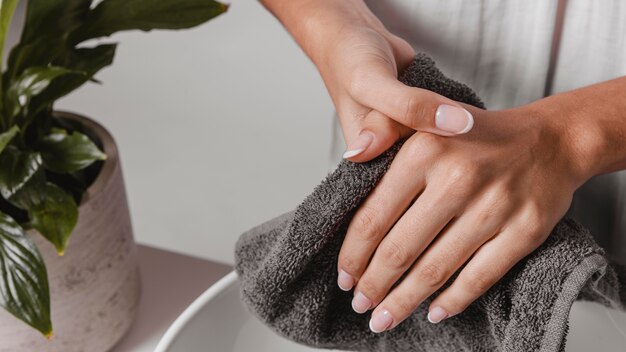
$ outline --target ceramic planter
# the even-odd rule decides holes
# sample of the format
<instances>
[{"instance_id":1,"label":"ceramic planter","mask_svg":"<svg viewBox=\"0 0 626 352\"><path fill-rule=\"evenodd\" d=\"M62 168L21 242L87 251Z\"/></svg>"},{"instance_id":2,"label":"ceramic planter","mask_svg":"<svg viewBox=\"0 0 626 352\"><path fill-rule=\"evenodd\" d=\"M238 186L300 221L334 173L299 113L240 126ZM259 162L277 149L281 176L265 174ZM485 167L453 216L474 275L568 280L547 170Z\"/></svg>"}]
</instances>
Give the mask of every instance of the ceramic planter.
<instances>
[{"instance_id":1,"label":"ceramic planter","mask_svg":"<svg viewBox=\"0 0 626 352\"><path fill-rule=\"evenodd\" d=\"M99 174L84 196L79 208L79 219L64 256L58 257L54 248L37 233L29 232L42 254L46 264L50 285L52 317L54 336L51 341L46 340L42 335L0 308L0 352L32 351L43 352L104 352L110 350L130 328L137 310L140 291L140 280L128 206L117 147L111 135L101 126L92 120L74 114L58 112L56 116L78 121L95 134L101 142L107 157Z\"/></svg>"}]
</instances>

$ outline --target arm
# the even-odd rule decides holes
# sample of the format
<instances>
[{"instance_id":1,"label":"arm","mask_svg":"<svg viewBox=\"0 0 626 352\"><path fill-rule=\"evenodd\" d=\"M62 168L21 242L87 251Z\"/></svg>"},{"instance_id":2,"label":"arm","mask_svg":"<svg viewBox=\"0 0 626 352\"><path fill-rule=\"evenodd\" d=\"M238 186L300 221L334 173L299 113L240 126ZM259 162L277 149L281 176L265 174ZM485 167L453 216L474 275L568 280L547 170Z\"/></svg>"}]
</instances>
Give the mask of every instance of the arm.
<instances>
[{"instance_id":1,"label":"arm","mask_svg":"<svg viewBox=\"0 0 626 352\"><path fill-rule=\"evenodd\" d=\"M568 139L567 143L571 145L571 154L569 158L577 161L577 169L584 175L585 181L589 178L596 175L626 169L626 76L548 97L532 103L528 106L535 110L545 118L553 120L556 125L555 129L563 131Z\"/></svg>"},{"instance_id":2,"label":"arm","mask_svg":"<svg viewBox=\"0 0 626 352\"><path fill-rule=\"evenodd\" d=\"M398 72L411 62L415 54L413 48L405 41L389 32L367 7L362 0L262 0L263 4L279 19L318 68L336 108L347 145L347 150L343 157L359 162L371 159L383 152L401 137L410 135L414 129L444 135L465 134L473 125L473 117L458 103L429 91L405 86L397 80ZM403 126L394 120L412 121L412 128Z\"/></svg>"}]
</instances>

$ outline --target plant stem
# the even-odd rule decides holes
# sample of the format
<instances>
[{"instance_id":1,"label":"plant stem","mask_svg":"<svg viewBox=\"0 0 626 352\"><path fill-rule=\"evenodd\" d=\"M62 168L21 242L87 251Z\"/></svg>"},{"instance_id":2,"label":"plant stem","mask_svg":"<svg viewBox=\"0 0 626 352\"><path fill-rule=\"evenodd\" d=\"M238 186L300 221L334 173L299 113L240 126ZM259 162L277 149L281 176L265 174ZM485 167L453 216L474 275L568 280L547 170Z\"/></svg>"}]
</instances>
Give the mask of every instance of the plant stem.
<instances>
[{"instance_id":1,"label":"plant stem","mask_svg":"<svg viewBox=\"0 0 626 352\"><path fill-rule=\"evenodd\" d=\"M19 0L0 0L0 72L2 67L1 64L3 61L3 52L5 40L8 33L9 28L13 15L16 6ZM4 111L4 85L0 80L0 115L0 120L3 120L2 116ZM8 128L8 126L3 126L2 125L3 129ZM6 124L4 120L3 124Z\"/></svg>"}]
</instances>

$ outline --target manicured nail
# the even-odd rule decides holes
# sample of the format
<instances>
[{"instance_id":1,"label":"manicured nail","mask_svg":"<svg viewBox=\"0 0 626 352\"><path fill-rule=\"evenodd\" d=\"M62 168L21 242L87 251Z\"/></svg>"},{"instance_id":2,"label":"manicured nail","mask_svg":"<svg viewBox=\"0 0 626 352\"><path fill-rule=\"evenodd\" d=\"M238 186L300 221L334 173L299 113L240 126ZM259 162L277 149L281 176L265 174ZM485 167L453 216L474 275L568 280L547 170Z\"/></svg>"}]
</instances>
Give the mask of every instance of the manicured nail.
<instances>
[{"instance_id":1,"label":"manicured nail","mask_svg":"<svg viewBox=\"0 0 626 352\"><path fill-rule=\"evenodd\" d=\"M463 134L468 132L472 129L474 122L472 114L468 111L462 108L445 104L441 104L438 108L435 115L435 123L436 127L444 131L456 134Z\"/></svg>"},{"instance_id":2,"label":"manicured nail","mask_svg":"<svg viewBox=\"0 0 626 352\"><path fill-rule=\"evenodd\" d=\"M359 135L347 148L342 157L345 159L351 158L360 154L367 149L372 142L374 138L374 134L369 131L362 131Z\"/></svg>"},{"instance_id":3,"label":"manicured nail","mask_svg":"<svg viewBox=\"0 0 626 352\"><path fill-rule=\"evenodd\" d=\"M372 304L372 302L364 295L360 292L356 292L356 293L353 298L352 303L352 307L354 311L360 314L364 313L371 308Z\"/></svg>"},{"instance_id":4,"label":"manicured nail","mask_svg":"<svg viewBox=\"0 0 626 352\"><path fill-rule=\"evenodd\" d=\"M343 270L339 270L338 275L337 283L341 290L346 291L347 291L351 290L354 285L354 278Z\"/></svg>"},{"instance_id":5,"label":"manicured nail","mask_svg":"<svg viewBox=\"0 0 626 352\"><path fill-rule=\"evenodd\" d=\"M379 333L384 331L391 326L393 322L393 318L390 313L390 312L386 310L376 311L373 313L369 323L370 330L375 333Z\"/></svg>"},{"instance_id":6,"label":"manicured nail","mask_svg":"<svg viewBox=\"0 0 626 352\"><path fill-rule=\"evenodd\" d=\"M436 324L447 318L449 314L442 308L440 307L435 307L431 309L430 310L427 316L428 319L430 323Z\"/></svg>"}]
</instances>

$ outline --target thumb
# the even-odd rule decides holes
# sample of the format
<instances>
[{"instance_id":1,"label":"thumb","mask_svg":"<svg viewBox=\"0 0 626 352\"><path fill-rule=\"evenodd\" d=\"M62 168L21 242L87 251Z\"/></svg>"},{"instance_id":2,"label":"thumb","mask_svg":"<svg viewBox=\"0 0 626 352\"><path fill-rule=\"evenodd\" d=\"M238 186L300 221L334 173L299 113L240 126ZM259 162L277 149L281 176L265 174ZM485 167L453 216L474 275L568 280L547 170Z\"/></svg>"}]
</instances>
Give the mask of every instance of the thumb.
<instances>
[{"instance_id":1,"label":"thumb","mask_svg":"<svg viewBox=\"0 0 626 352\"><path fill-rule=\"evenodd\" d=\"M407 136L413 133L414 131L400 124L377 111L372 110L365 118L357 122L358 126L353 127L354 134L346 137L347 147L342 158L355 162L364 162L373 159L381 154L393 145L399 138Z\"/></svg>"},{"instance_id":2,"label":"thumb","mask_svg":"<svg viewBox=\"0 0 626 352\"><path fill-rule=\"evenodd\" d=\"M460 103L428 90L408 86L402 83L385 68L373 66L368 75L362 77L360 82L356 85L357 89L353 89L352 96L358 103L378 111L399 123L414 130L432 133L445 136L457 135L469 132L474 124L474 119L471 113L465 109Z\"/></svg>"}]
</instances>

